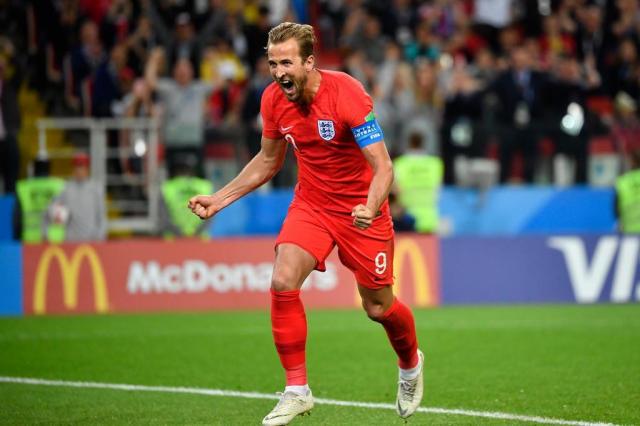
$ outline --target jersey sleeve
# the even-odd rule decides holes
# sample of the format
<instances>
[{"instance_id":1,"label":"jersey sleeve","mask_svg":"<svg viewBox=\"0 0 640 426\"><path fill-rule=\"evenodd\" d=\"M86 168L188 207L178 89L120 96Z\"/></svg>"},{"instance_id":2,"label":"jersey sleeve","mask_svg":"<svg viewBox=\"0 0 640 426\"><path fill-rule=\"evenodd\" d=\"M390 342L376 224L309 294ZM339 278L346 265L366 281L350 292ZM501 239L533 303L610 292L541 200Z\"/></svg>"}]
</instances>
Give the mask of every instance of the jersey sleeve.
<instances>
[{"instance_id":1,"label":"jersey sleeve","mask_svg":"<svg viewBox=\"0 0 640 426\"><path fill-rule=\"evenodd\" d=\"M281 139L283 136L278 129L277 124L273 117L273 92L268 86L263 93L260 110L262 121L262 137L269 139Z\"/></svg>"},{"instance_id":2,"label":"jersey sleeve","mask_svg":"<svg viewBox=\"0 0 640 426\"><path fill-rule=\"evenodd\" d=\"M353 134L356 143L362 148L373 143L385 140L382 130L378 124L373 111L373 101L360 82L349 76L345 76L340 92L340 96L338 104L338 112L342 120L347 123Z\"/></svg>"}]
</instances>

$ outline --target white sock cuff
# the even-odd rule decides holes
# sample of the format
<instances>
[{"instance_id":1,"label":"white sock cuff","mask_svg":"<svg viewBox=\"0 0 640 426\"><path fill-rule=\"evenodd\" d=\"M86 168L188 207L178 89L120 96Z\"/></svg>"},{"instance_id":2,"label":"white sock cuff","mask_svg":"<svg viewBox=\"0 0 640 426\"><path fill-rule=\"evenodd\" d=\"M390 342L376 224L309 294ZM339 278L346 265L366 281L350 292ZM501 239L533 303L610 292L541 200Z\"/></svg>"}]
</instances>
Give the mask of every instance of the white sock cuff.
<instances>
[{"instance_id":1,"label":"white sock cuff","mask_svg":"<svg viewBox=\"0 0 640 426\"><path fill-rule=\"evenodd\" d=\"M399 368L399 375L400 379L405 380L410 380L415 379L418 375L422 366L422 359L419 358L419 360L418 364L414 367L410 369L405 369Z\"/></svg>"},{"instance_id":2,"label":"white sock cuff","mask_svg":"<svg viewBox=\"0 0 640 426\"><path fill-rule=\"evenodd\" d=\"M296 394L305 396L309 394L310 389L307 383L304 385L300 385L286 386L284 392L291 392L296 393Z\"/></svg>"}]
</instances>

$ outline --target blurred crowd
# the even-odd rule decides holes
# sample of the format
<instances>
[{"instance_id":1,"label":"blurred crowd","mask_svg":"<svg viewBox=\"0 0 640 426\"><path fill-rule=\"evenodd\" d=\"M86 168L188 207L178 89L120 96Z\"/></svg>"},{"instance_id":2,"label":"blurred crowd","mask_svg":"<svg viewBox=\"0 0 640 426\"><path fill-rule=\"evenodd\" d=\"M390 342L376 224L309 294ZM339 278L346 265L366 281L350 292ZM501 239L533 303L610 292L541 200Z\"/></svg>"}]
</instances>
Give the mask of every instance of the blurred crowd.
<instances>
[{"instance_id":1,"label":"blurred crowd","mask_svg":"<svg viewBox=\"0 0 640 426\"><path fill-rule=\"evenodd\" d=\"M571 183L587 183L589 156L603 147L620 158L619 174L625 170L626 155L640 145L637 103L640 92L640 1L634 0L318 0L307 2L300 0L0 0L0 70L5 87L25 78L44 101L49 116L158 117L163 124L162 139L168 170L174 157L192 153L199 171L212 146L222 141L233 143L237 161L245 161L259 150L259 102L262 91L271 80L264 53L269 28L285 20L311 23L317 29L319 66L343 70L360 80L371 94L392 156L404 154L411 138L421 137L425 153L443 158L445 184L460 182L461 159L493 159L500 182L554 182L556 169L540 167L543 161L561 155L568 161ZM291 185L294 173L284 174L276 184ZM122 169L136 168L129 159L122 159ZM0 125L0 139L8 133Z\"/></svg>"}]
</instances>

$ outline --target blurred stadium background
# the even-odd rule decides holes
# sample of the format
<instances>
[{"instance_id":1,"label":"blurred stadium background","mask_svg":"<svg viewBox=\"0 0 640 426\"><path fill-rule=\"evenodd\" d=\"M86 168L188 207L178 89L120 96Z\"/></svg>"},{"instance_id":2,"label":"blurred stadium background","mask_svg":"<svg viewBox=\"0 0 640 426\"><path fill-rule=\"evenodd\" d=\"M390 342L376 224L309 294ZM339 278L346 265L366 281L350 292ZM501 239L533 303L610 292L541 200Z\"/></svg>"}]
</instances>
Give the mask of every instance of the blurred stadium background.
<instances>
[{"instance_id":1,"label":"blurred stadium background","mask_svg":"<svg viewBox=\"0 0 640 426\"><path fill-rule=\"evenodd\" d=\"M395 292L415 308L418 333L430 363L424 409L410 420L417 424L640 424L640 237L621 225L616 185L633 167L640 145L640 3L636 0L236 0L0 0L0 316L0 422L6 424L59 423L139 424L255 424L270 408L269 394L281 388L281 374L270 336L268 305L273 243L292 197L297 168L292 154L274 180L201 225L181 209L190 193L224 186L259 149L261 93L271 80L263 52L269 28L284 20L309 23L316 28L319 67L342 70L359 79L371 95L393 159L420 158L435 168L402 176L392 195L397 232ZM307 424L401 424L391 409L395 385L393 358L382 333L361 314L353 279L333 254L325 274L313 273L303 289L310 322L309 361L314 394L323 399ZM640 189L628 190L637 201ZM151 388L117 387L119 383Z\"/></svg>"}]
</instances>

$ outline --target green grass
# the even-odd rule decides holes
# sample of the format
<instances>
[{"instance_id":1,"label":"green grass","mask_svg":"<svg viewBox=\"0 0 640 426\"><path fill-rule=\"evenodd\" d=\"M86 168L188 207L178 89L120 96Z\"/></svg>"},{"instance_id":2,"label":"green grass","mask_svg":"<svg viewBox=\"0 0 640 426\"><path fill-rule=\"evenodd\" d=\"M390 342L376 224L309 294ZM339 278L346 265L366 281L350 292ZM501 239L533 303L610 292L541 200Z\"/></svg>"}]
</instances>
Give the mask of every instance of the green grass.
<instances>
[{"instance_id":1,"label":"green grass","mask_svg":"<svg viewBox=\"0 0 640 426\"><path fill-rule=\"evenodd\" d=\"M426 393L422 406L498 412L576 420L640 424L640 305L634 305L577 306L454 307L415 311L420 343L427 356ZM0 320L0 375L78 381L197 387L272 393L283 389L283 378L272 341L267 311L259 312L5 318ZM275 401L198 395L42 386L0 383L0 424L209 424L232 425L257 424ZM395 357L380 326L367 320L359 311L309 311L308 370L315 397L355 401L394 403L396 387ZM294 425L343 425L403 424L393 411L318 405L311 416L295 420ZM442 414L418 413L410 420L411 424L457 424L510 425L518 422Z\"/></svg>"}]
</instances>

